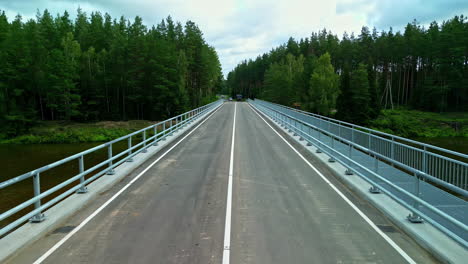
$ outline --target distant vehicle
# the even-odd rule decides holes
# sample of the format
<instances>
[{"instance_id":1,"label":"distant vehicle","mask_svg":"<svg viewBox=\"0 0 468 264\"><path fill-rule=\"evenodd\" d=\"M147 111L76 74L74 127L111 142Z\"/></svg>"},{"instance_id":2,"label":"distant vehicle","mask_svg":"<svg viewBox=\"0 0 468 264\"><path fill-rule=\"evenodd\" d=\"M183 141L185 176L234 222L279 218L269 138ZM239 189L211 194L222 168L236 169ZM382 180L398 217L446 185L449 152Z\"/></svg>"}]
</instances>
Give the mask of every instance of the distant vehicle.
<instances>
[{"instance_id":1,"label":"distant vehicle","mask_svg":"<svg viewBox=\"0 0 468 264\"><path fill-rule=\"evenodd\" d=\"M241 101L243 97L242 98L242 94L238 94L236 95L237 101Z\"/></svg>"},{"instance_id":2,"label":"distant vehicle","mask_svg":"<svg viewBox=\"0 0 468 264\"><path fill-rule=\"evenodd\" d=\"M232 97L229 97L229 101L232 101L233 100Z\"/></svg>"}]
</instances>

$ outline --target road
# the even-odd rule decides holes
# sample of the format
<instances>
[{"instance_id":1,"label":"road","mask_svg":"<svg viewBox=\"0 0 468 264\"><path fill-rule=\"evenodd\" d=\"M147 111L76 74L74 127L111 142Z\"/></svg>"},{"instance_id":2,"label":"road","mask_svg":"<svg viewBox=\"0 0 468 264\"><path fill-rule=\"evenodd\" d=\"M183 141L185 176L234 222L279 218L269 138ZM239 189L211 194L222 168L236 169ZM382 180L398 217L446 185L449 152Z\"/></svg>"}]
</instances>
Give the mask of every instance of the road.
<instances>
[{"instance_id":1,"label":"road","mask_svg":"<svg viewBox=\"0 0 468 264\"><path fill-rule=\"evenodd\" d=\"M404 263L408 261L390 243L394 243L411 259L419 263L433 263L431 256L395 227L377 210L346 189L327 169L310 155L305 157L311 164L319 169L327 182L313 169L246 103L225 103L218 111L145 173L78 231L49 254L42 263L222 263L224 246L228 176L231 155L234 114L236 110L235 146L233 159L232 190L232 213L230 233L230 263ZM158 154L86 208L78 212L59 229L19 252L9 263L32 263L66 237L68 233L96 210L158 158ZM333 189L331 184L339 190L374 223L385 229L390 241L385 239L347 202Z\"/></svg>"}]
</instances>

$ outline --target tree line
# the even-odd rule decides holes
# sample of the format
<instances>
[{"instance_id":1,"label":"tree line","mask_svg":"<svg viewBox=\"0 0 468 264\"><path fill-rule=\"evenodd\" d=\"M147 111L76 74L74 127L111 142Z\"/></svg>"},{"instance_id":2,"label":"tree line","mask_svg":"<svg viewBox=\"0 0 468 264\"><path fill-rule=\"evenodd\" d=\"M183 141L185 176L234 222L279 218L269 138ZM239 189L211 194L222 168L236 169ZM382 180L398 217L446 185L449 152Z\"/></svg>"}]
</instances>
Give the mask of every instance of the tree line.
<instances>
[{"instance_id":1,"label":"tree line","mask_svg":"<svg viewBox=\"0 0 468 264\"><path fill-rule=\"evenodd\" d=\"M428 27L422 26L415 20L407 24L403 32L395 32L391 29L379 32L374 28L371 32L368 27L363 27L359 35L344 33L341 39L325 29L298 41L291 38L284 44L252 60L244 61L228 74L227 85L233 95L239 93L252 98L256 97L326 115L332 115L344 120L364 124L369 120L377 117L382 108L401 107L430 111L468 111L468 25L466 17L461 14L439 24L434 21Z\"/></svg>"},{"instance_id":2,"label":"tree line","mask_svg":"<svg viewBox=\"0 0 468 264\"><path fill-rule=\"evenodd\" d=\"M10 129L8 134L15 134L22 128L37 120L70 120L81 121L141 119L158 120L172 116L210 101L221 87L223 79L218 55L213 47L207 44L199 27L193 21L187 21L184 26L179 22L174 22L170 16L163 20L158 25L148 28L138 16L132 21L122 17L114 19L107 13L94 12L88 15L78 8L76 19L72 20L67 12L53 16L46 10L37 14L36 18L24 22L19 14L10 22L4 12L0 12L0 123L2 127Z\"/></svg>"}]
</instances>

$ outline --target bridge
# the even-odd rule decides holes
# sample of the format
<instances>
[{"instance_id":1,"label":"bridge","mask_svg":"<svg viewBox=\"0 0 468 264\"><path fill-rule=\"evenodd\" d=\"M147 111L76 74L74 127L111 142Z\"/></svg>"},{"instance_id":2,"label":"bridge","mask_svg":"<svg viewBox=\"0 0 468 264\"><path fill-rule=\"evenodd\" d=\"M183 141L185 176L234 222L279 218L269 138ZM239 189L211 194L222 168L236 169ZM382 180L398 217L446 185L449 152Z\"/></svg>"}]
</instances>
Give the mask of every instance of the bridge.
<instances>
[{"instance_id":1,"label":"bridge","mask_svg":"<svg viewBox=\"0 0 468 264\"><path fill-rule=\"evenodd\" d=\"M218 101L77 154L1 183L0 190L30 183L33 194L31 198L0 214L0 221L5 221L0 230L0 262L5 263L328 263L435 263L442 262L463 263L467 257L468 187L468 155L458 153L260 100L249 100L245 102L226 102ZM45 187L40 175L68 163L76 164L79 172L58 185ZM86 156L98 151L106 151L106 158L96 164L88 165ZM112 147L122 141L128 146L118 153Z\"/></svg>"}]
</instances>

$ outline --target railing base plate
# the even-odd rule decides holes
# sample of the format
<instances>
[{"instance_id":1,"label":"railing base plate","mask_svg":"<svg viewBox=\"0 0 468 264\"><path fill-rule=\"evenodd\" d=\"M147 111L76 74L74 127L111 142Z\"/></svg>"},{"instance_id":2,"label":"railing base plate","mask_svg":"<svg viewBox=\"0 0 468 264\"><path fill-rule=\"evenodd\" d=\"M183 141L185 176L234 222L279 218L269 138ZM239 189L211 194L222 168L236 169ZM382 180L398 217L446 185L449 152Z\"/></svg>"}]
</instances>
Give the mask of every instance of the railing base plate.
<instances>
[{"instance_id":1,"label":"railing base plate","mask_svg":"<svg viewBox=\"0 0 468 264\"><path fill-rule=\"evenodd\" d=\"M88 192L88 190L86 186L84 186L80 188L75 192L78 194L83 194Z\"/></svg>"},{"instance_id":2,"label":"railing base plate","mask_svg":"<svg viewBox=\"0 0 468 264\"><path fill-rule=\"evenodd\" d=\"M412 223L423 223L423 219L418 215L413 213L409 215L408 214L407 219Z\"/></svg>"},{"instance_id":3,"label":"railing base plate","mask_svg":"<svg viewBox=\"0 0 468 264\"><path fill-rule=\"evenodd\" d=\"M373 186L369 188L369 192L374 194L378 194L381 193L381 190L378 188L374 186Z\"/></svg>"},{"instance_id":4,"label":"railing base plate","mask_svg":"<svg viewBox=\"0 0 468 264\"><path fill-rule=\"evenodd\" d=\"M46 218L44 214L42 213L37 215L36 215L29 219L29 222L34 223L39 223L45 220Z\"/></svg>"}]
</instances>

